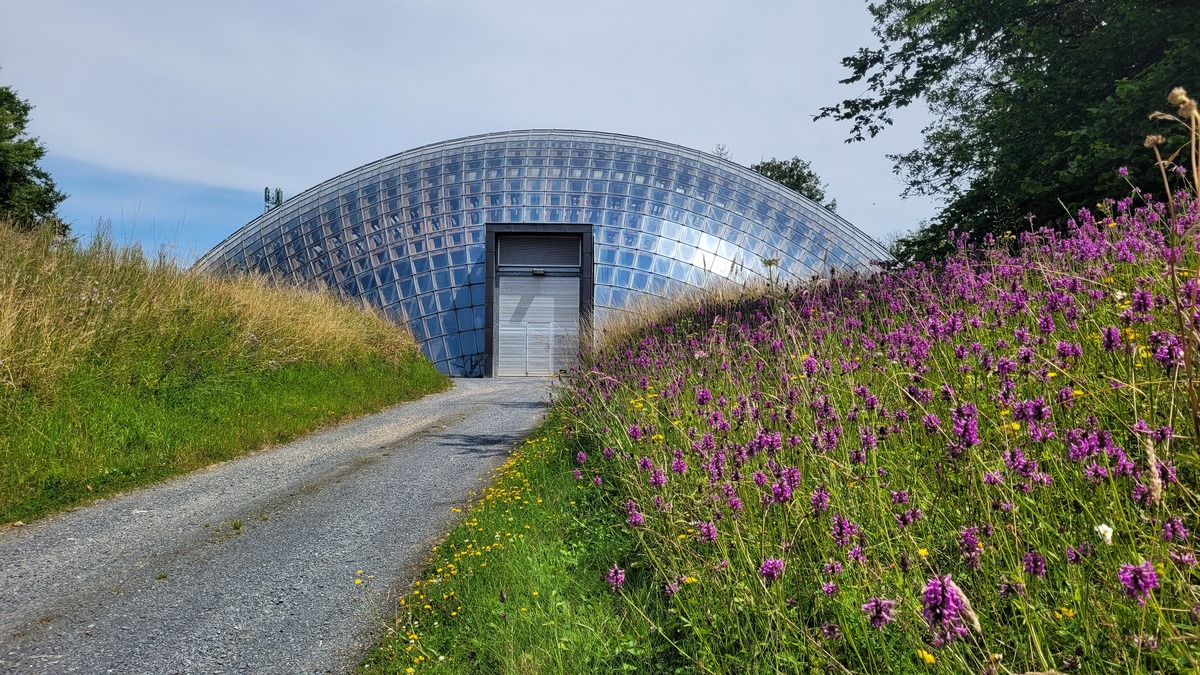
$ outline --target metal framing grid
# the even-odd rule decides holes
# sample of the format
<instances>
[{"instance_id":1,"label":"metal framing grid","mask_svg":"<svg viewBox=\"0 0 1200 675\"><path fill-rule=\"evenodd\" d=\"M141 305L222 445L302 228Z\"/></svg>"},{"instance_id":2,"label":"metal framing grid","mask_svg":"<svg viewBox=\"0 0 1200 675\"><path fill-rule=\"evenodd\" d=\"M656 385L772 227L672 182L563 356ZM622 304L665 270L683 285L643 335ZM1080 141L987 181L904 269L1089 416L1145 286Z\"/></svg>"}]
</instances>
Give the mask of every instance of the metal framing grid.
<instances>
[{"instance_id":1,"label":"metal framing grid","mask_svg":"<svg viewBox=\"0 0 1200 675\"><path fill-rule=\"evenodd\" d=\"M485 299L485 230L488 223L559 232L590 227L593 314L598 324L640 298L671 298L691 288L772 276L783 281L801 281L836 270L866 270L870 259L888 259L887 251L837 215L746 168L702 152L654 140L601 132L530 130L489 134L424 146L367 164L308 189L244 226L195 262L196 269L212 272L247 271L317 283L380 308L391 320L408 325L428 359L444 374L479 377L490 354L484 335L490 326Z\"/></svg>"}]
</instances>

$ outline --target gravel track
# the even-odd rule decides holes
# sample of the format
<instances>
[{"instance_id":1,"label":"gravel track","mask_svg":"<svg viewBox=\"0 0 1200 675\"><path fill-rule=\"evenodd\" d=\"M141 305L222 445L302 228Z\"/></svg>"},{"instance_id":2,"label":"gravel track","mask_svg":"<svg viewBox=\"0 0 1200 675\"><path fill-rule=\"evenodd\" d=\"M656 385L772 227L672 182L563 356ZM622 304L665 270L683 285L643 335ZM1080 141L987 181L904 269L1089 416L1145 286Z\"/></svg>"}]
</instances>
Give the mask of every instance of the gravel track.
<instances>
[{"instance_id":1,"label":"gravel track","mask_svg":"<svg viewBox=\"0 0 1200 675\"><path fill-rule=\"evenodd\" d=\"M406 587L420 569L434 541L446 531L469 493L543 417L550 382L542 378L457 380L452 390L393 408L293 442L0 533L0 673L318 673L350 671L393 616L394 590Z\"/></svg>"}]
</instances>

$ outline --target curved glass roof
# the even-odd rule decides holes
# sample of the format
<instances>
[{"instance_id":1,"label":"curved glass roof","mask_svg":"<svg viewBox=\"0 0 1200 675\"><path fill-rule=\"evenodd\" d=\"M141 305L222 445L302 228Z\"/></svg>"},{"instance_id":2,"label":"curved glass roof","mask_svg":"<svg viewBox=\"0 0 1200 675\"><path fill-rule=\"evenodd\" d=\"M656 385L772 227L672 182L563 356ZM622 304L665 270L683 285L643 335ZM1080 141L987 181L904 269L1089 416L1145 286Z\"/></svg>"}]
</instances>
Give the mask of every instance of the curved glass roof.
<instances>
[{"instance_id":1,"label":"curved glass roof","mask_svg":"<svg viewBox=\"0 0 1200 675\"><path fill-rule=\"evenodd\" d=\"M687 287L702 287L716 281L770 276L793 281L834 270L864 269L868 261L890 258L883 247L834 213L744 167L702 152L654 140L601 132L528 130L488 134L426 145L351 170L303 192L242 227L195 262L198 269L210 271L254 270L278 276L320 281L350 297L363 298L411 327L431 361L449 375L475 375L482 348L485 317L485 225L502 223L593 225L595 310L598 318L641 295L671 297Z\"/></svg>"}]
</instances>

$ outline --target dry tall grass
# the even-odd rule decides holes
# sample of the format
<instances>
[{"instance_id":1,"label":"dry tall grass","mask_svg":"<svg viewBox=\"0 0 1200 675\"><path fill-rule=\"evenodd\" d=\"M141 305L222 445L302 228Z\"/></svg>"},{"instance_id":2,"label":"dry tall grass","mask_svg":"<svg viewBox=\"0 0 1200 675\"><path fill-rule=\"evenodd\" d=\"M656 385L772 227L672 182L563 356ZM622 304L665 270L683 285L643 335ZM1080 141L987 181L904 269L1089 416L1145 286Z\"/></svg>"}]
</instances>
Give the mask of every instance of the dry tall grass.
<instances>
[{"instance_id":1,"label":"dry tall grass","mask_svg":"<svg viewBox=\"0 0 1200 675\"><path fill-rule=\"evenodd\" d=\"M85 359L101 359L111 371L136 370L147 349L164 352L165 359L198 358L244 362L248 368L269 368L296 360L338 364L372 355L395 361L418 349L413 337L376 312L340 302L327 292L284 285L256 276L214 278L181 268L164 255L149 259L138 247L120 247L101 233L83 248L57 239L49 232L20 233L10 221L0 220L0 391L33 388L48 393Z\"/></svg>"},{"instance_id":2,"label":"dry tall grass","mask_svg":"<svg viewBox=\"0 0 1200 675\"><path fill-rule=\"evenodd\" d=\"M412 336L371 309L342 302L320 290L298 288L251 276L218 278L179 268L165 253L150 259L138 248L119 247L102 234L85 247L57 239L49 232L20 233L11 222L0 220L0 522L30 518L277 443L330 423L443 389L448 383L421 354Z\"/></svg>"},{"instance_id":3,"label":"dry tall grass","mask_svg":"<svg viewBox=\"0 0 1200 675\"><path fill-rule=\"evenodd\" d=\"M594 335L594 341L590 348L601 352L626 343L634 336L645 332L647 326L661 325L695 313L702 308L730 306L744 298L759 298L776 293L784 294L797 283L783 284L758 277L752 277L741 280L730 280L713 275L703 288L691 287L668 298L646 294L637 294L623 307L606 309L603 318L597 318L581 327L581 336ZM585 349L589 348L586 341L581 345Z\"/></svg>"}]
</instances>

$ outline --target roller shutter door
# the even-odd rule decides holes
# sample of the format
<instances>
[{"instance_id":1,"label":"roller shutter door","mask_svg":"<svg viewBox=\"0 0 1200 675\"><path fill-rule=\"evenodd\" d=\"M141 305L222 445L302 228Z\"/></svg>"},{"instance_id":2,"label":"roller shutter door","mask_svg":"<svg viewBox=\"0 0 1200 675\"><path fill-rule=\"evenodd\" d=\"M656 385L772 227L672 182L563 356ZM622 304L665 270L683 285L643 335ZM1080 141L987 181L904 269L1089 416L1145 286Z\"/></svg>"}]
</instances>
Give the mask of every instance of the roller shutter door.
<instances>
[{"instance_id":1,"label":"roller shutter door","mask_svg":"<svg viewBox=\"0 0 1200 675\"><path fill-rule=\"evenodd\" d=\"M573 235L548 235L542 234L534 235L506 234L498 237L498 264L503 267L578 267L580 263L580 237Z\"/></svg>"},{"instance_id":2,"label":"roller shutter door","mask_svg":"<svg viewBox=\"0 0 1200 675\"><path fill-rule=\"evenodd\" d=\"M549 375L574 363L578 349L580 282L578 277L524 276L499 276L497 280L497 333L498 343L495 374L501 376Z\"/></svg>"}]
</instances>

